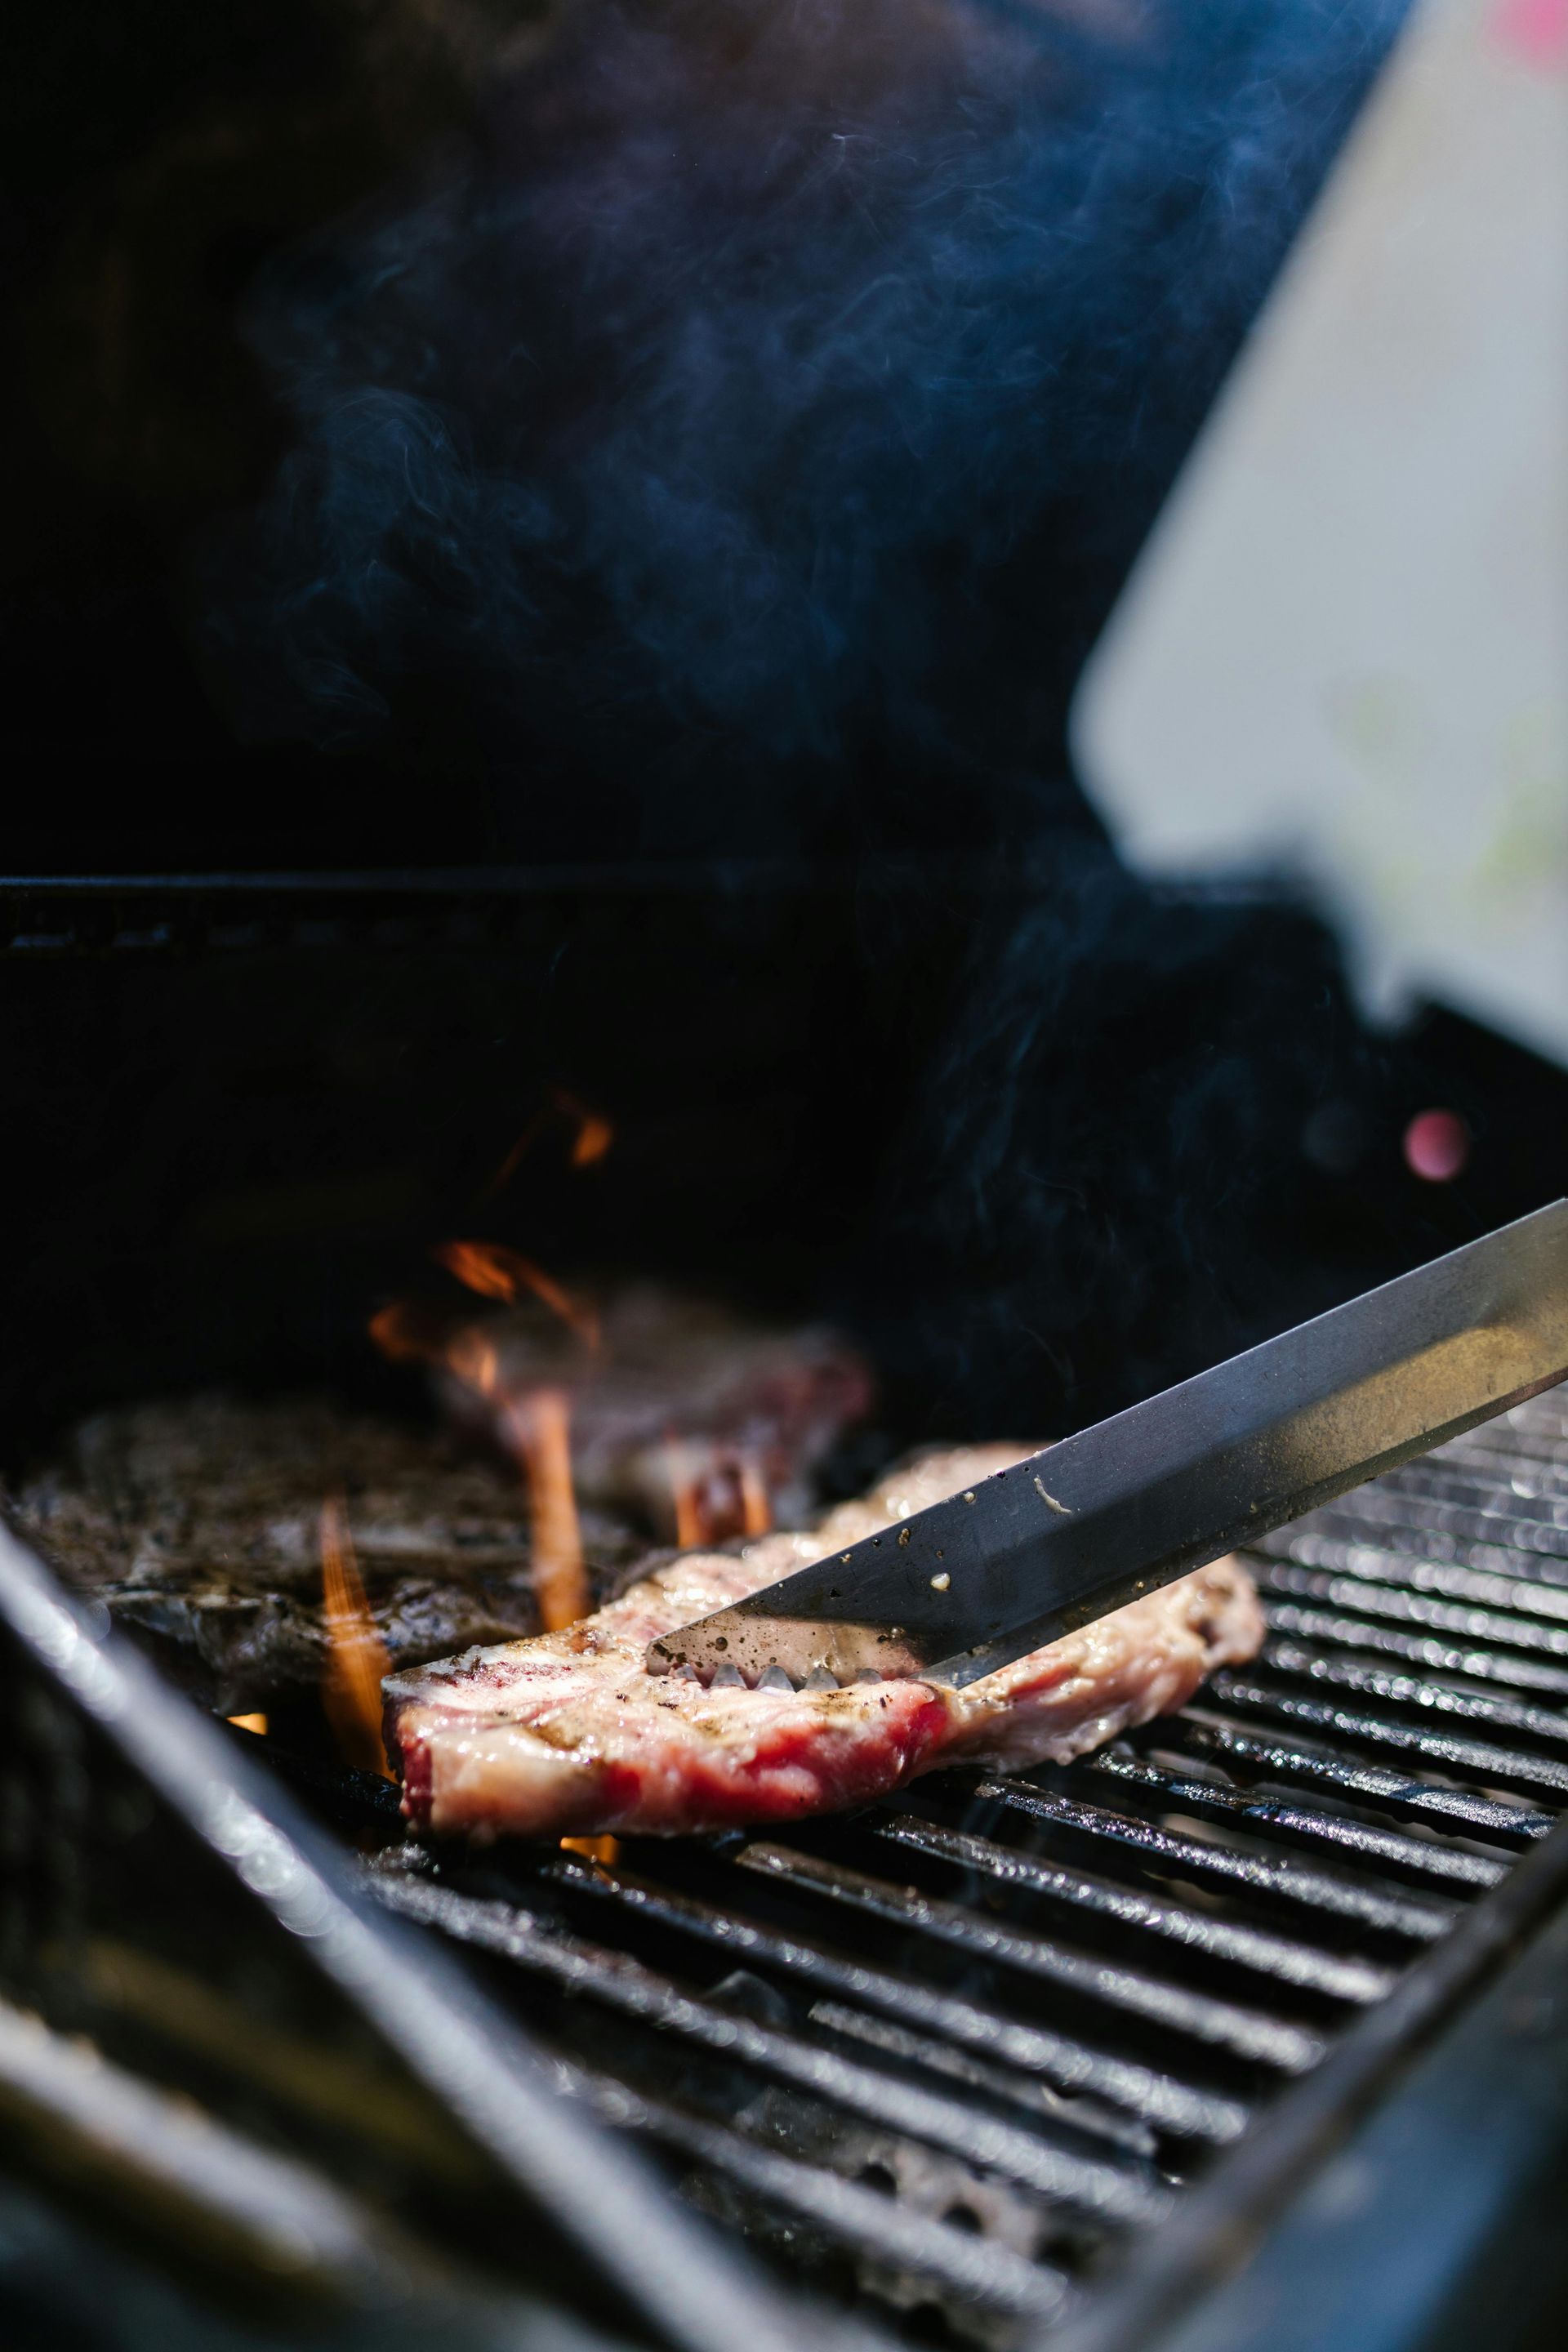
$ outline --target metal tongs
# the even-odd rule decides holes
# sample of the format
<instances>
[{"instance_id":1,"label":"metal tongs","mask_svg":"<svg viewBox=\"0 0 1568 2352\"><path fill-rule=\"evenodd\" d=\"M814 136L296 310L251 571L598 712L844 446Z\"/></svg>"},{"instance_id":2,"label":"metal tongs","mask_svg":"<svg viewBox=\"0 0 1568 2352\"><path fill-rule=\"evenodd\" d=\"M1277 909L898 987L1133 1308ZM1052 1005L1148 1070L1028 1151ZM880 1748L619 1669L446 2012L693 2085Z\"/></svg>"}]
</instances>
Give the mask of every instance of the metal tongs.
<instances>
[{"instance_id":1,"label":"metal tongs","mask_svg":"<svg viewBox=\"0 0 1568 2352\"><path fill-rule=\"evenodd\" d=\"M954 1496L648 1645L649 1670L755 1683L763 1676L825 1688L870 1675L915 1675L961 1687L1538 1393L1568 1376L1568 1201L1560 1201L1033 1455Z\"/></svg>"}]
</instances>

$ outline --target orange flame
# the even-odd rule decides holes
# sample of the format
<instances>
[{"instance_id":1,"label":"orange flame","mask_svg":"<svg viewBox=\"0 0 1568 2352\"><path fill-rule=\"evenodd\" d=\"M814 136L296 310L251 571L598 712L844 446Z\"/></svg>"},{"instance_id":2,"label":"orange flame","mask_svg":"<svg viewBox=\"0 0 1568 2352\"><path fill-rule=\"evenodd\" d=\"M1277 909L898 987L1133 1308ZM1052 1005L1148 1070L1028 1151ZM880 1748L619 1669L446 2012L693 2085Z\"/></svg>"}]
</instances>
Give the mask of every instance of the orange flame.
<instances>
[{"instance_id":1,"label":"orange flame","mask_svg":"<svg viewBox=\"0 0 1568 2352\"><path fill-rule=\"evenodd\" d=\"M513 1398L503 1391L498 1350L481 1325L439 1330L429 1313L410 1302L393 1302L373 1317L368 1329L374 1340L392 1360L429 1360L444 1364L463 1383L497 1405L501 1428L524 1473L531 1500L532 1581L542 1624L550 1633L574 1623L588 1612L589 1595L572 1472L569 1399L560 1388L538 1388ZM436 1246L433 1256L477 1295L510 1303L526 1287L560 1317L593 1353L601 1337L598 1316L521 1254L502 1244L454 1240ZM574 1155L574 1165L601 1158L612 1139L608 1124L584 1111ZM563 1847L605 1864L614 1863L620 1848L613 1837L561 1841ZM386 1671L384 1658L375 1679L379 1727L379 1678ZM323 1562L329 1557L323 1514Z\"/></svg>"},{"instance_id":2,"label":"orange flame","mask_svg":"<svg viewBox=\"0 0 1568 2352\"><path fill-rule=\"evenodd\" d=\"M499 1351L481 1326L471 1324L437 1339L416 1309L396 1302L372 1318L371 1336L394 1360L427 1360L442 1363L464 1384L497 1406L501 1433L525 1473L532 1510L533 1581L545 1630L559 1630L587 1612L588 1594L571 1465L569 1402L564 1391L544 1387L510 1397L502 1387ZM521 1267L564 1301L566 1294L514 1253L494 1244L457 1243L440 1245L435 1255L474 1287L506 1297L514 1268Z\"/></svg>"},{"instance_id":3,"label":"orange flame","mask_svg":"<svg viewBox=\"0 0 1568 2352\"><path fill-rule=\"evenodd\" d=\"M413 1301L395 1300L377 1311L367 1325L371 1339L385 1357L395 1362L428 1361L440 1359L444 1349L432 1315Z\"/></svg>"},{"instance_id":4,"label":"orange flame","mask_svg":"<svg viewBox=\"0 0 1568 2352\"><path fill-rule=\"evenodd\" d=\"M477 1196L479 1201L492 1198L508 1184L537 1136L541 1122L536 1118L519 1136L505 1156L490 1181Z\"/></svg>"},{"instance_id":5,"label":"orange flame","mask_svg":"<svg viewBox=\"0 0 1568 2352\"><path fill-rule=\"evenodd\" d=\"M258 1711L235 1715L226 1718L232 1726L264 1737L268 1732L268 1717L266 1713Z\"/></svg>"},{"instance_id":6,"label":"orange flame","mask_svg":"<svg viewBox=\"0 0 1568 2352\"><path fill-rule=\"evenodd\" d=\"M323 1622L329 1653L323 1681L323 1705L346 1762L392 1778L382 1736L382 1680L390 1670L386 1651L375 1630L355 1560L342 1499L330 1496L321 1506L320 1540L323 1583Z\"/></svg>"},{"instance_id":7,"label":"orange flame","mask_svg":"<svg viewBox=\"0 0 1568 2352\"><path fill-rule=\"evenodd\" d=\"M615 1835L604 1834L588 1837L564 1837L560 1840L561 1850L574 1853L606 1866L613 1865L619 1858L620 1842Z\"/></svg>"},{"instance_id":8,"label":"orange flame","mask_svg":"<svg viewBox=\"0 0 1568 2352\"><path fill-rule=\"evenodd\" d=\"M692 1449L668 1432L664 1444L674 1511L676 1541L682 1550L700 1548L711 1539L703 1472L708 1465L694 1460Z\"/></svg>"},{"instance_id":9,"label":"orange flame","mask_svg":"<svg viewBox=\"0 0 1568 2352\"><path fill-rule=\"evenodd\" d=\"M466 1286L479 1295L506 1302L514 1300L521 1285L520 1275L508 1262L512 1255L503 1244L462 1241L437 1244L430 1255L455 1275Z\"/></svg>"},{"instance_id":10,"label":"orange flame","mask_svg":"<svg viewBox=\"0 0 1568 2352\"><path fill-rule=\"evenodd\" d=\"M771 1498L760 1466L752 1456L742 1455L738 1467L742 1507L742 1532L750 1537L767 1533L773 1526Z\"/></svg>"},{"instance_id":11,"label":"orange flame","mask_svg":"<svg viewBox=\"0 0 1568 2352\"><path fill-rule=\"evenodd\" d=\"M568 1157L574 1168L587 1168L604 1158L614 1142L615 1131L611 1122L563 1088L551 1088L547 1108L535 1115L516 1139L479 1198L492 1198L507 1186L552 1115L562 1116L574 1123L574 1132Z\"/></svg>"},{"instance_id":12,"label":"orange flame","mask_svg":"<svg viewBox=\"0 0 1568 2352\"><path fill-rule=\"evenodd\" d=\"M515 1436L528 1482L531 1511L532 1579L541 1621L546 1631L554 1631L575 1622L588 1612L589 1598L571 1466L569 1401L562 1391L541 1388L508 1407L508 1419ZM619 1846L614 1836L561 1840L562 1848L609 1866L618 1859Z\"/></svg>"},{"instance_id":13,"label":"orange flame","mask_svg":"<svg viewBox=\"0 0 1568 2352\"><path fill-rule=\"evenodd\" d=\"M773 1525L771 1500L761 1465L752 1454L733 1453L703 1441L681 1440L671 1431L666 1434L665 1446L677 1542L682 1549L707 1547L738 1535L756 1536L767 1532Z\"/></svg>"},{"instance_id":14,"label":"orange flame","mask_svg":"<svg viewBox=\"0 0 1568 2352\"><path fill-rule=\"evenodd\" d=\"M468 1326L453 1334L438 1353L439 1360L462 1381L484 1398L493 1401L501 1398L499 1356L495 1348L479 1327Z\"/></svg>"},{"instance_id":15,"label":"orange flame","mask_svg":"<svg viewBox=\"0 0 1568 2352\"><path fill-rule=\"evenodd\" d=\"M604 1158L614 1141L614 1129L609 1121L564 1090L558 1088L552 1090L552 1099L556 1108L577 1123L570 1155L571 1163L575 1169L593 1165Z\"/></svg>"},{"instance_id":16,"label":"orange flame","mask_svg":"<svg viewBox=\"0 0 1568 2352\"><path fill-rule=\"evenodd\" d=\"M468 1287L481 1296L507 1302L514 1301L525 1287L532 1293L592 1349L598 1348L601 1326L595 1309L577 1300L542 1269L517 1251L503 1244L458 1240L437 1244L431 1255Z\"/></svg>"},{"instance_id":17,"label":"orange flame","mask_svg":"<svg viewBox=\"0 0 1568 2352\"><path fill-rule=\"evenodd\" d=\"M575 1622L587 1612L589 1600L571 1466L569 1402L561 1390L540 1389L519 1400L509 1414L527 1477L531 1508L533 1582L542 1622L547 1631L556 1631Z\"/></svg>"}]
</instances>

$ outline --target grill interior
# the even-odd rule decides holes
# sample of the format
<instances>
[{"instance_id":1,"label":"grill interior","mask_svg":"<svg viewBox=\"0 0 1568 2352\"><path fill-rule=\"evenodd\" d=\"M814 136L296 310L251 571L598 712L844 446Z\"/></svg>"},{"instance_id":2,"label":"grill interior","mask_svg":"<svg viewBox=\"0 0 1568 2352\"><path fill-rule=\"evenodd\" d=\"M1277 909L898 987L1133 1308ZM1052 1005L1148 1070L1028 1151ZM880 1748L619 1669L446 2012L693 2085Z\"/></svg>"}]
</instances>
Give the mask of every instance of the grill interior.
<instances>
[{"instance_id":1,"label":"grill interior","mask_svg":"<svg viewBox=\"0 0 1568 2352\"><path fill-rule=\"evenodd\" d=\"M810 2285L913 2338L1006 2347L1068 2324L1259 2113L1314 2073L1348 2030L1445 1950L1457 1925L1554 1824L1568 1792L1568 1414L1541 1399L1277 1534L1254 1555L1270 1638L1253 1665L1215 1676L1189 1708L1071 1766L1014 1778L951 1770L858 1815L758 1837L623 1843L612 1867L570 1852L441 1853L402 1843L385 1784L314 1778L315 1795L361 1845L378 1900L457 1945L553 2054L564 2087L657 2152L681 2194Z\"/></svg>"}]
</instances>

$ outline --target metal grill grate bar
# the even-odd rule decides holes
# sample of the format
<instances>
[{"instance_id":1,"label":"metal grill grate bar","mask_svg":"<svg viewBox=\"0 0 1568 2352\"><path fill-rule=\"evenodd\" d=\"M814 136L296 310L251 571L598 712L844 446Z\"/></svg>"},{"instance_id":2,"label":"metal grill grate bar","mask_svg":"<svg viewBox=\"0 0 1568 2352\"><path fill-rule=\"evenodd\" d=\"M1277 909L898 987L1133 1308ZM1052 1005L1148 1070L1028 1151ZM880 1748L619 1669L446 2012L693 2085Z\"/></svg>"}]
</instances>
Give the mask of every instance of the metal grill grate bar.
<instances>
[{"instance_id":1,"label":"metal grill grate bar","mask_svg":"<svg viewBox=\"0 0 1568 2352\"><path fill-rule=\"evenodd\" d=\"M1386 1475L1378 1483L1383 1491L1479 1510L1502 1518L1568 1527L1568 1484L1555 1472L1545 1469L1527 1477L1518 1475L1517 1465L1511 1473L1489 1472L1480 1464L1446 1463L1439 1457L1431 1457L1416 1478L1402 1469Z\"/></svg>"},{"instance_id":2,"label":"metal grill grate bar","mask_svg":"<svg viewBox=\"0 0 1568 2352\"><path fill-rule=\"evenodd\" d=\"M1409 1633L1383 1623L1365 1623L1353 1615L1276 1601L1266 1610L1269 1624L1276 1636L1292 1637L1317 1650L1362 1652L1423 1671L1464 1680L1496 1683L1509 1688L1538 1691L1547 1696L1568 1696L1568 1673L1528 1661L1510 1660L1488 1650L1466 1650L1432 1636Z\"/></svg>"},{"instance_id":3,"label":"metal grill grate bar","mask_svg":"<svg viewBox=\"0 0 1568 2352\"><path fill-rule=\"evenodd\" d=\"M1263 1855L1202 1840L1142 1819L1044 1790L1027 1781L979 1775L966 1791L975 1799L1005 1808L1033 1822L1059 1826L1189 1878L1247 1895L1258 1895L1379 1934L1421 1944L1446 1933L1455 1916L1454 1906L1384 1890L1318 1870L1288 1855Z\"/></svg>"},{"instance_id":4,"label":"metal grill grate bar","mask_svg":"<svg viewBox=\"0 0 1568 2352\"><path fill-rule=\"evenodd\" d=\"M1141 2170L1084 2156L908 2080L843 2059L796 2036L695 1998L637 1962L552 1928L515 1904L467 1895L421 1879L387 1876L372 1881L386 1906L458 1941L488 1950L579 1996L586 1995L660 2032L958 2157L984 2172L997 2173L1103 2229L1151 2223L1167 2210L1169 2192Z\"/></svg>"},{"instance_id":5,"label":"metal grill grate bar","mask_svg":"<svg viewBox=\"0 0 1568 2352\"><path fill-rule=\"evenodd\" d=\"M771 1841L747 1845L738 1862L806 1893L818 1894L891 1925L924 1934L979 1962L1004 1967L1057 1988L1079 1993L1175 2038L1179 2036L1242 2061L1288 2074L1306 2072L1322 2056L1321 2036L1292 2022L1206 1992L1194 1991L1114 1961L1095 1959L1026 1931L1003 1926L982 1913L910 1886L901 1887Z\"/></svg>"},{"instance_id":6,"label":"metal grill grate bar","mask_svg":"<svg viewBox=\"0 0 1568 2352\"><path fill-rule=\"evenodd\" d=\"M612 2077L564 2063L558 2070L563 2089L590 2102L608 2123L641 2134L704 2167L718 2178L739 2182L784 2214L816 2226L835 2240L891 2269L906 2268L945 2288L969 2307L1047 2323L1061 2319L1068 2305L1068 2282L1060 2269L987 2238L980 2239L844 2176L761 2146L739 2133L630 2091Z\"/></svg>"},{"instance_id":7,"label":"metal grill grate bar","mask_svg":"<svg viewBox=\"0 0 1568 2352\"><path fill-rule=\"evenodd\" d=\"M1568 1492L1568 1444L1524 1428L1498 1433L1495 1424L1485 1424L1430 1457L1435 1465L1451 1466L1457 1475L1473 1475L1503 1495L1538 1489L1549 1495Z\"/></svg>"},{"instance_id":8,"label":"metal grill grate bar","mask_svg":"<svg viewBox=\"0 0 1568 2352\"><path fill-rule=\"evenodd\" d=\"M887 2019L830 2001L817 2001L811 2006L810 2021L825 2032L962 2084L986 2099L1020 2110L1026 2116L1059 2125L1066 2112L1063 2103L1041 2082L1001 2068L951 2045ZM1103 2123L1092 2111L1086 2116L1081 2100L1074 2103L1070 2122L1074 2129L1107 2138L1135 2158L1149 2158L1156 2152L1153 2135L1122 2117L1110 2116Z\"/></svg>"},{"instance_id":9,"label":"metal grill grate bar","mask_svg":"<svg viewBox=\"0 0 1568 2352\"><path fill-rule=\"evenodd\" d=\"M1505 1643L1547 1651L1568 1660L1568 1644L1561 1629L1522 1625L1481 1610L1468 1610L1316 1570L1275 1563L1264 1574L1264 1606L1272 1628L1286 1632L1317 1611L1298 1604L1326 1603L1324 1620L1345 1630L1325 1638L1341 1646L1391 1644L1389 1654L1411 1654L1426 1664L1429 1654L1441 1653L1485 1663L1468 1671L1476 1677L1553 1696L1568 1696L1568 1664L1554 1665L1538 1656L1511 1654ZM1439 1635L1456 1636L1477 1646L1461 1648ZM1375 1630L1359 1620L1376 1620Z\"/></svg>"},{"instance_id":10,"label":"metal grill grate bar","mask_svg":"<svg viewBox=\"0 0 1568 2352\"><path fill-rule=\"evenodd\" d=\"M1394 1979L1388 1969L1357 1958L1331 1954L1262 1929L1215 1917L1186 1906L1060 1868L994 1840L970 1832L942 1829L912 1816L900 1816L876 1825L875 1835L900 1848L1072 1907L1100 1922L1137 1932L1294 1989L1342 2002L1364 2004L1384 1996Z\"/></svg>"},{"instance_id":11,"label":"metal grill grate bar","mask_svg":"<svg viewBox=\"0 0 1568 2352\"><path fill-rule=\"evenodd\" d=\"M1568 1469L1568 1444L1545 1429L1537 1430L1524 1423L1510 1427L1505 1423L1483 1424L1459 1439L1454 1440L1429 1459L1436 1463L1451 1463L1481 1472L1501 1483L1508 1483L1516 1475L1552 1475Z\"/></svg>"},{"instance_id":12,"label":"metal grill grate bar","mask_svg":"<svg viewBox=\"0 0 1568 2352\"><path fill-rule=\"evenodd\" d=\"M1144 1757L1112 1749L1090 1759L1089 1770L1135 1788L1163 1804L1273 1836L1329 1848L1343 1857L1380 1867L1398 1875L1479 1893L1498 1884L1506 1874L1506 1865L1489 1858L1367 1824L1346 1814L1322 1811L1270 1796L1261 1796L1163 1767ZM1241 1751L1248 1745L1239 1736L1226 1759L1239 1769L1247 1759Z\"/></svg>"},{"instance_id":13,"label":"metal grill grate bar","mask_svg":"<svg viewBox=\"0 0 1568 2352\"><path fill-rule=\"evenodd\" d=\"M1467 1690L1438 1676L1398 1675L1360 1658L1317 1650L1300 1643L1272 1637L1264 1646L1260 1663L1280 1675L1351 1692L1377 1701L1486 1727L1568 1753L1568 1717L1505 1696ZM1568 1765L1547 1759L1521 1758L1520 1762L1537 1786L1568 1798Z\"/></svg>"},{"instance_id":14,"label":"metal grill grate bar","mask_svg":"<svg viewBox=\"0 0 1568 2352\"><path fill-rule=\"evenodd\" d=\"M691 1936L748 1967L766 1969L843 2003L879 2014L925 2036L937 2036L994 2067L1006 2067L1080 2099L1085 2094L1167 2137L1227 2142L1243 2128L1248 2111L1239 2101L1189 2085L1162 2072L1034 2024L1027 2024L932 1986L839 1958L700 1900L659 1887L619 1869L612 1874L564 1857L545 1866L544 1875L598 1906L618 1913L626 1926L639 1920Z\"/></svg>"},{"instance_id":15,"label":"metal grill grate bar","mask_svg":"<svg viewBox=\"0 0 1568 2352\"><path fill-rule=\"evenodd\" d=\"M1549 1802L1568 1797L1568 1767L1444 1732L1430 1724L1416 1727L1363 1713L1352 1707L1252 1683L1227 1672L1214 1678L1213 1696L1229 1713L1264 1717L1324 1738L1406 1757L1418 1770L1447 1771L1489 1788L1511 1789ZM1456 1790L1450 1824L1457 1827L1479 1801ZM1503 1808L1493 1807L1492 1820L1498 1822ZM1440 1800L1433 1799L1434 1814L1440 1809ZM1408 1804L1415 1801L1407 1794L1400 1801Z\"/></svg>"},{"instance_id":16,"label":"metal grill grate bar","mask_svg":"<svg viewBox=\"0 0 1568 2352\"><path fill-rule=\"evenodd\" d=\"M1394 1494L1373 1486L1357 1491L1353 1512L1346 1504L1329 1506L1308 1516L1300 1524L1307 1528L1376 1542L1381 1536L1393 1549L1434 1554L1479 1567L1524 1568L1538 1554L1543 1568L1568 1560L1568 1533L1516 1517L1475 1511ZM1560 1569L1556 1580L1560 1585L1568 1570Z\"/></svg>"},{"instance_id":17,"label":"metal grill grate bar","mask_svg":"<svg viewBox=\"0 0 1568 2352\"><path fill-rule=\"evenodd\" d=\"M1194 1751L1251 1776L1308 1786L1352 1803L1365 1804L1445 1832L1491 1843L1520 1847L1545 1835L1554 1824L1555 1815L1512 1806L1467 1790L1395 1772L1351 1755L1272 1738L1258 1738L1194 1707L1176 1719L1184 1743ZM1280 1716L1285 1723L1331 1740L1337 1729L1344 1739L1386 1733L1388 1746L1425 1761L1422 1736L1401 1726L1383 1726L1319 1701L1289 1697L1237 1680L1215 1693L1235 1714Z\"/></svg>"},{"instance_id":18,"label":"metal grill grate bar","mask_svg":"<svg viewBox=\"0 0 1568 2352\"><path fill-rule=\"evenodd\" d=\"M1268 1557L1342 1574L1370 1587L1385 1586L1409 1594L1430 1595L1470 1608L1496 1612L1510 1631L1490 1638L1506 1639L1517 1646L1552 1647L1543 1638L1568 1623L1568 1594L1495 1570L1479 1570L1384 1549L1361 1540L1329 1538L1315 1527L1283 1532L1267 1539L1259 1549Z\"/></svg>"}]
</instances>

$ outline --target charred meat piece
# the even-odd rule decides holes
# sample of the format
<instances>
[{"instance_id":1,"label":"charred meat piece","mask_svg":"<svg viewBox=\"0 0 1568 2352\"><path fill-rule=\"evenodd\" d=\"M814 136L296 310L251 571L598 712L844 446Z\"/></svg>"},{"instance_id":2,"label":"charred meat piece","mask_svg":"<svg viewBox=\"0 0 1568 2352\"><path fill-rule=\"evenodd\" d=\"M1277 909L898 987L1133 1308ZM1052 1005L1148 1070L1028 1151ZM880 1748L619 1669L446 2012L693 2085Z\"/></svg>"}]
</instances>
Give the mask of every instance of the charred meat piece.
<instances>
[{"instance_id":1,"label":"charred meat piece","mask_svg":"<svg viewBox=\"0 0 1568 2352\"><path fill-rule=\"evenodd\" d=\"M872 1393L862 1360L830 1332L763 1328L672 1292L636 1286L613 1293L603 1307L595 1348L541 1310L456 1324L390 1352L442 1358L454 1337L481 1333L499 1371L493 1396L444 1372L443 1397L471 1432L499 1440L499 1453L453 1443L310 1399L252 1404L211 1396L105 1412L81 1424L57 1462L8 1499L16 1523L78 1588L100 1599L192 1696L224 1715L266 1709L317 1692L326 1662L319 1515L325 1496L340 1491L373 1623L395 1668L542 1630L531 1565L531 1508L514 1439L530 1398L547 1391L565 1401L590 1606L618 1591L660 1538L714 1541L774 1522L797 1525L816 1502L814 1473Z\"/></svg>"},{"instance_id":2,"label":"charred meat piece","mask_svg":"<svg viewBox=\"0 0 1568 2352\"><path fill-rule=\"evenodd\" d=\"M816 1474L847 1429L864 1417L872 1401L872 1378L862 1358L838 1335L824 1328L785 1328L749 1323L724 1307L649 1284L612 1294L596 1318L596 1344L585 1351L579 1329L529 1306L476 1326L493 1354L494 1370L483 1393L457 1371L442 1375L441 1399L450 1412L510 1444L508 1413L542 1389L564 1392L571 1409L574 1475L579 1498L644 1524L659 1540L713 1543L774 1524L798 1526L816 1503Z\"/></svg>"},{"instance_id":3,"label":"charred meat piece","mask_svg":"<svg viewBox=\"0 0 1568 2352\"><path fill-rule=\"evenodd\" d=\"M870 1497L836 1511L814 1534L765 1538L739 1557L694 1552L667 1564L595 1615L558 1634L471 1653L387 1682L387 1738L402 1752L405 1816L423 1828L472 1836L687 1832L789 1819L867 1801L939 1764L967 1757L1015 1767L1071 1757L1184 1702L1215 1665L1247 1660L1262 1641L1263 1624L1250 1580L1237 1562L1223 1559L958 1692L912 1677L824 1690L717 1687L646 1673L646 1643L839 1546L891 1524L1023 1456L1028 1447L996 1447L938 1454L889 1478Z\"/></svg>"},{"instance_id":4,"label":"charred meat piece","mask_svg":"<svg viewBox=\"0 0 1568 2352\"><path fill-rule=\"evenodd\" d=\"M10 1498L13 1519L78 1590L98 1599L191 1695L223 1715L266 1708L318 1692L327 1657L322 1620L321 1507L328 1493L341 1492L374 1623L395 1666L409 1665L466 1644L534 1633L540 1626L531 1576L529 1506L514 1475L492 1460L466 1458L447 1441L310 1399L256 1404L212 1396L105 1412L80 1425L58 1461ZM582 1529L595 1600L605 1600L650 1552L646 1536L611 1515L586 1510Z\"/></svg>"}]
</instances>

